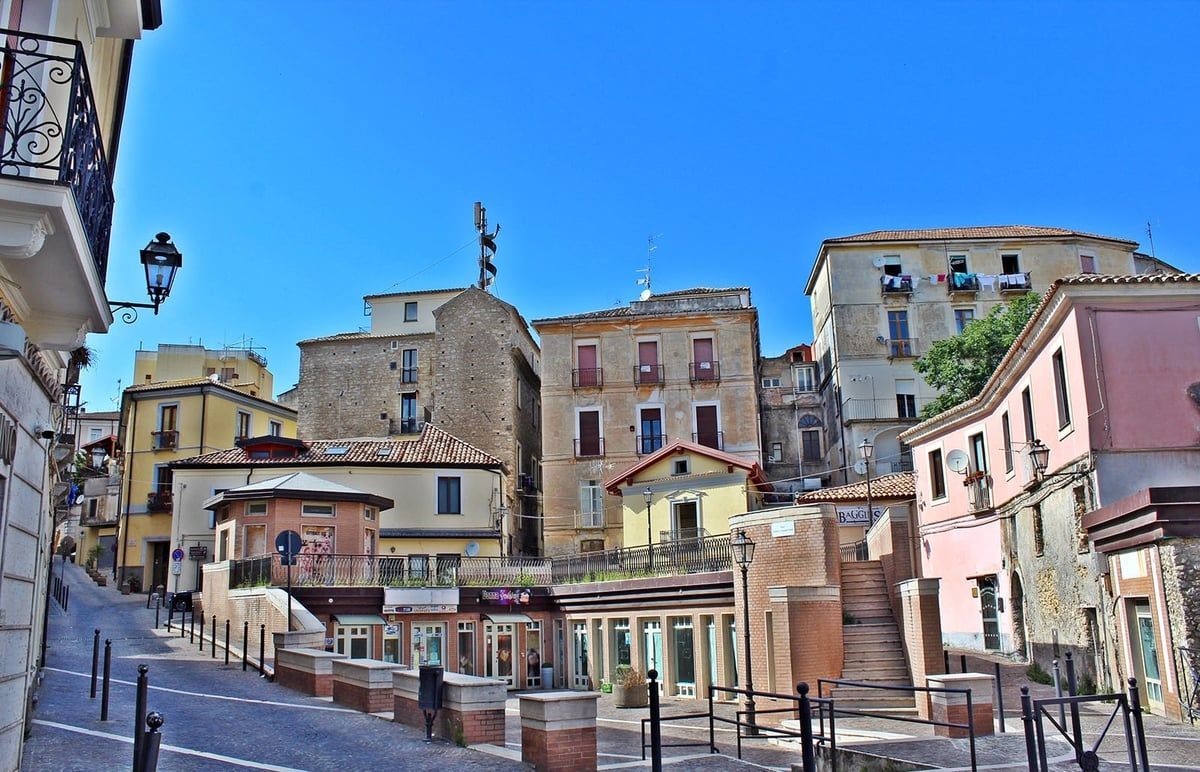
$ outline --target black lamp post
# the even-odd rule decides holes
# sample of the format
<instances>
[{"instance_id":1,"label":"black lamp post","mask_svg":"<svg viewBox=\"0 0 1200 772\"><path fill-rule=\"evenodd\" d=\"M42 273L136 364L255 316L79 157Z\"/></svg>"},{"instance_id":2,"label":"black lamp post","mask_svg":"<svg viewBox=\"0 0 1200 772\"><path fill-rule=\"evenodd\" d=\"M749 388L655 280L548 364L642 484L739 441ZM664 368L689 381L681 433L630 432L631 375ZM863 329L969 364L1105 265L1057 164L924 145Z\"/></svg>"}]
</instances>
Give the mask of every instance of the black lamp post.
<instances>
[{"instance_id":1,"label":"black lamp post","mask_svg":"<svg viewBox=\"0 0 1200 772\"><path fill-rule=\"evenodd\" d=\"M871 471L870 467L874 448L870 440L865 438L858 446L861 458L864 464L866 476L867 492L867 513L868 517L867 521L868 529L873 523L873 515L871 481Z\"/></svg>"},{"instance_id":2,"label":"black lamp post","mask_svg":"<svg viewBox=\"0 0 1200 772\"><path fill-rule=\"evenodd\" d=\"M649 569L653 571L653 553L652 526L651 507L653 495L651 490L648 487L643 493L646 506L647 526L647 538L648 560Z\"/></svg>"},{"instance_id":3,"label":"black lamp post","mask_svg":"<svg viewBox=\"0 0 1200 772\"><path fill-rule=\"evenodd\" d=\"M114 301L108 302L112 311L123 310L122 321L131 323L137 319L136 308L151 308L156 316L161 303L169 296L176 273L182 264L182 254L170 240L170 235L161 231L145 248L140 251L141 260L146 276L147 293L152 303L141 303Z\"/></svg>"},{"instance_id":4,"label":"black lamp post","mask_svg":"<svg viewBox=\"0 0 1200 772\"><path fill-rule=\"evenodd\" d=\"M757 735L758 731L756 724L751 652L750 617L750 603L748 587L748 570L754 555L755 544L746 534L744 530L739 530L737 534L731 541L734 560L740 567L742 578L743 600L743 624L747 698L745 704L748 726L747 731L748 735Z\"/></svg>"}]
</instances>

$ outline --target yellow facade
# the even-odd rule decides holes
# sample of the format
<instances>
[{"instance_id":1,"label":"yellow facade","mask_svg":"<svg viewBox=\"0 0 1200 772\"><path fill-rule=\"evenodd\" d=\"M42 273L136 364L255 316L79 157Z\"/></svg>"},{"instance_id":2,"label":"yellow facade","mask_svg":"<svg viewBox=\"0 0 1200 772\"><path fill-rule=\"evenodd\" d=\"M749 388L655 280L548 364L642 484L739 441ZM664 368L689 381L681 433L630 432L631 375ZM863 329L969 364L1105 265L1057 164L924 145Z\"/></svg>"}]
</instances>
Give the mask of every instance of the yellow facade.
<instances>
[{"instance_id":1,"label":"yellow facade","mask_svg":"<svg viewBox=\"0 0 1200 772\"><path fill-rule=\"evenodd\" d=\"M207 349L202 345L159 344L156 350L140 350L135 353L134 377L133 385L137 385L204 376L216 376L220 382L236 387L250 395L271 399L273 394L273 376L267 368L267 360L249 348L228 347L221 349Z\"/></svg>"},{"instance_id":2,"label":"yellow facade","mask_svg":"<svg viewBox=\"0 0 1200 772\"><path fill-rule=\"evenodd\" d=\"M173 505L171 461L232 447L240 437L272 434L295 439L297 430L296 411L203 377L142 385L128 388L123 395L121 433L124 463L120 501L122 537L118 540L118 578L137 578L144 588L151 579L156 584L165 584L168 574Z\"/></svg>"}]
</instances>

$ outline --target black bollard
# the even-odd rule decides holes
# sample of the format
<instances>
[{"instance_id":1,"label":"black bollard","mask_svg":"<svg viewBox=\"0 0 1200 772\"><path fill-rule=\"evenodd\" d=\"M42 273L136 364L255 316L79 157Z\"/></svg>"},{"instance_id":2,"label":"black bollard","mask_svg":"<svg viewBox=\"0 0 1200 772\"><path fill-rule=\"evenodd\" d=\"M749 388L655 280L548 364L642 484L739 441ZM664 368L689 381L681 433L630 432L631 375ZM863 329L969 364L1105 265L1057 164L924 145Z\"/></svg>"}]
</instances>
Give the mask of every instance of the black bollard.
<instances>
[{"instance_id":1,"label":"black bollard","mask_svg":"<svg viewBox=\"0 0 1200 772\"><path fill-rule=\"evenodd\" d=\"M148 678L148 666L142 664L137 667L137 673L135 711L133 726L134 731L133 744L133 772L140 772L144 739L144 731L143 726L147 708Z\"/></svg>"},{"instance_id":2,"label":"black bollard","mask_svg":"<svg viewBox=\"0 0 1200 772\"><path fill-rule=\"evenodd\" d=\"M658 673L656 669L651 669L646 673L649 680L649 710L651 737L651 751L652 771L657 772L662 772L661 718L657 677Z\"/></svg>"},{"instance_id":3,"label":"black bollard","mask_svg":"<svg viewBox=\"0 0 1200 772\"><path fill-rule=\"evenodd\" d=\"M227 618L225 625L225 635L224 658L224 665L228 666L229 662L230 627L230 620Z\"/></svg>"},{"instance_id":4,"label":"black bollard","mask_svg":"<svg viewBox=\"0 0 1200 772\"><path fill-rule=\"evenodd\" d=\"M140 767L140 772L156 772L162 736L158 730L166 721L160 712L150 712L146 717L146 724L149 728L145 733L143 752Z\"/></svg>"},{"instance_id":5,"label":"black bollard","mask_svg":"<svg viewBox=\"0 0 1200 772\"><path fill-rule=\"evenodd\" d=\"M91 675L90 682L90 691L89 696L92 700L96 697L97 687L97 680L99 660L100 630L95 628L94 632Z\"/></svg>"},{"instance_id":6,"label":"black bollard","mask_svg":"<svg viewBox=\"0 0 1200 772\"><path fill-rule=\"evenodd\" d=\"M997 703L997 709L999 717L999 730L1001 734L1006 732L1004 716L1004 705L1001 678L1001 667L999 662L995 662L995 676Z\"/></svg>"},{"instance_id":7,"label":"black bollard","mask_svg":"<svg viewBox=\"0 0 1200 772\"><path fill-rule=\"evenodd\" d=\"M173 600L172 603L168 605L168 614L166 627L169 633L172 631L172 619L173 615L174 605Z\"/></svg>"},{"instance_id":8,"label":"black bollard","mask_svg":"<svg viewBox=\"0 0 1200 772\"><path fill-rule=\"evenodd\" d=\"M216 637L217 633L216 629L217 621L217 617L214 613L212 617L210 644L211 659L215 659L216 655L215 649L216 647Z\"/></svg>"},{"instance_id":9,"label":"black bollard","mask_svg":"<svg viewBox=\"0 0 1200 772\"><path fill-rule=\"evenodd\" d=\"M944 657L944 672L949 675L950 671L950 656L948 651L944 649L943 653Z\"/></svg>"},{"instance_id":10,"label":"black bollard","mask_svg":"<svg viewBox=\"0 0 1200 772\"><path fill-rule=\"evenodd\" d=\"M961 654L960 657L961 672L966 674L967 670L967 658L965 654Z\"/></svg>"},{"instance_id":11,"label":"black bollard","mask_svg":"<svg viewBox=\"0 0 1200 772\"><path fill-rule=\"evenodd\" d=\"M103 669L101 710L100 721L108 721L108 715L110 684L111 656L111 639L105 639L105 645Z\"/></svg>"},{"instance_id":12,"label":"black bollard","mask_svg":"<svg viewBox=\"0 0 1200 772\"><path fill-rule=\"evenodd\" d=\"M799 705L802 752L802 766L803 772L815 772L816 766L812 730L812 710L810 698L808 697L809 687L807 683L801 682L798 686L800 697Z\"/></svg>"},{"instance_id":13,"label":"black bollard","mask_svg":"<svg viewBox=\"0 0 1200 772\"><path fill-rule=\"evenodd\" d=\"M69 584L65 590L65 595L63 604L63 608L64 612L69 611L69 599L70 591Z\"/></svg>"},{"instance_id":14,"label":"black bollard","mask_svg":"<svg viewBox=\"0 0 1200 772\"><path fill-rule=\"evenodd\" d=\"M248 620L244 620L243 626L242 659L242 669L244 673L247 669L248 659L247 649L248 651L248 629L249 625Z\"/></svg>"},{"instance_id":15,"label":"black bollard","mask_svg":"<svg viewBox=\"0 0 1200 772\"><path fill-rule=\"evenodd\" d=\"M1072 701L1070 705L1071 728L1077 763L1081 763L1083 749L1079 705L1076 701ZM1077 689L1075 669L1072 652L1068 651L1065 656L1067 676L1068 692L1069 696L1074 697Z\"/></svg>"},{"instance_id":16,"label":"black bollard","mask_svg":"<svg viewBox=\"0 0 1200 772\"><path fill-rule=\"evenodd\" d=\"M1029 772L1038 772L1039 768L1037 746L1035 734L1032 702L1027 685L1020 688L1021 713L1025 736Z\"/></svg>"},{"instance_id":17,"label":"black bollard","mask_svg":"<svg viewBox=\"0 0 1200 772\"><path fill-rule=\"evenodd\" d=\"M189 643L195 643L195 617L194 610L190 616L189 628L190 627L189 639Z\"/></svg>"},{"instance_id":18,"label":"black bollard","mask_svg":"<svg viewBox=\"0 0 1200 772\"><path fill-rule=\"evenodd\" d=\"M199 651L202 653L204 649L204 635L205 629L203 617L201 620L199 634ZM193 617L193 626L195 621Z\"/></svg>"},{"instance_id":19,"label":"black bollard","mask_svg":"<svg viewBox=\"0 0 1200 772\"><path fill-rule=\"evenodd\" d=\"M259 664L258 669L260 676L264 676L265 656L265 624L260 624L260 639Z\"/></svg>"},{"instance_id":20,"label":"black bollard","mask_svg":"<svg viewBox=\"0 0 1200 772\"><path fill-rule=\"evenodd\" d=\"M155 619L155 629L159 628L160 622L161 599L156 598L155 603L155 610L156 614Z\"/></svg>"},{"instance_id":21,"label":"black bollard","mask_svg":"<svg viewBox=\"0 0 1200 772\"><path fill-rule=\"evenodd\" d=\"M1129 686L1129 709L1133 716L1135 736L1138 756L1144 772L1149 772L1149 767L1142 710L1137 682L1136 678L1130 677L1127 682Z\"/></svg>"}]
</instances>

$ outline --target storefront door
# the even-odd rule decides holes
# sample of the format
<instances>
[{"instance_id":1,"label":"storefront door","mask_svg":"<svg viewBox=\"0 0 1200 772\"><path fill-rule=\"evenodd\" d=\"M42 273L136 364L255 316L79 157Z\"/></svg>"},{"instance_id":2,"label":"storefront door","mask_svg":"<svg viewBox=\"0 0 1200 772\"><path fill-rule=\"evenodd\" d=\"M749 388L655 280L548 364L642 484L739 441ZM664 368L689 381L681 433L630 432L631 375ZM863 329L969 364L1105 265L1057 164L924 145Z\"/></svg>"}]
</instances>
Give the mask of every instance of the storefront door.
<instances>
[{"instance_id":1,"label":"storefront door","mask_svg":"<svg viewBox=\"0 0 1200 772\"><path fill-rule=\"evenodd\" d=\"M485 642L485 676L503 681L509 689L516 688L516 682L514 672L513 659L515 644L515 625L510 623L499 624L493 623L487 623L484 628Z\"/></svg>"},{"instance_id":2,"label":"storefront door","mask_svg":"<svg viewBox=\"0 0 1200 772\"><path fill-rule=\"evenodd\" d=\"M1160 714L1163 710L1163 696L1157 644L1149 603L1144 601L1135 602L1135 631L1140 662L1145 682L1145 694L1151 709Z\"/></svg>"},{"instance_id":3,"label":"storefront door","mask_svg":"<svg viewBox=\"0 0 1200 772\"><path fill-rule=\"evenodd\" d=\"M572 687L582 689L591 689L589 640L587 624L582 622L572 624L573 634L573 653L574 665Z\"/></svg>"},{"instance_id":4,"label":"storefront door","mask_svg":"<svg viewBox=\"0 0 1200 772\"><path fill-rule=\"evenodd\" d=\"M658 620L643 623L643 673L648 674L651 669L658 670L658 681L661 691L663 683L666 679L666 674L663 668L663 638L661 624Z\"/></svg>"},{"instance_id":5,"label":"storefront door","mask_svg":"<svg viewBox=\"0 0 1200 772\"><path fill-rule=\"evenodd\" d=\"M412 666L427 665L444 666L444 625L440 624L420 623L413 623L412 628Z\"/></svg>"}]
</instances>

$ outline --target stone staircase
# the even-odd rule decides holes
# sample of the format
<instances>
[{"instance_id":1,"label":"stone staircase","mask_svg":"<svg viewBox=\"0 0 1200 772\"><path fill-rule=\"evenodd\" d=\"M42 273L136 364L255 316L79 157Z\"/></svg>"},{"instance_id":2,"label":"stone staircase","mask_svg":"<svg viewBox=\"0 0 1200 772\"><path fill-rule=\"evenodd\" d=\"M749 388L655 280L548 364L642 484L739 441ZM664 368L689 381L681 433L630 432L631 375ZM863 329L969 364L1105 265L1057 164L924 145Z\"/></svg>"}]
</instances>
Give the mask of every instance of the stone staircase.
<instances>
[{"instance_id":1,"label":"stone staircase","mask_svg":"<svg viewBox=\"0 0 1200 772\"><path fill-rule=\"evenodd\" d=\"M844 613L848 621L843 628L844 662L842 679L847 680L909 686L911 681L901 642L901 636L890 606L885 578L879 561L842 562L842 596ZM860 687L836 687L832 693L833 699L849 708L916 709L913 693L883 691Z\"/></svg>"}]
</instances>

